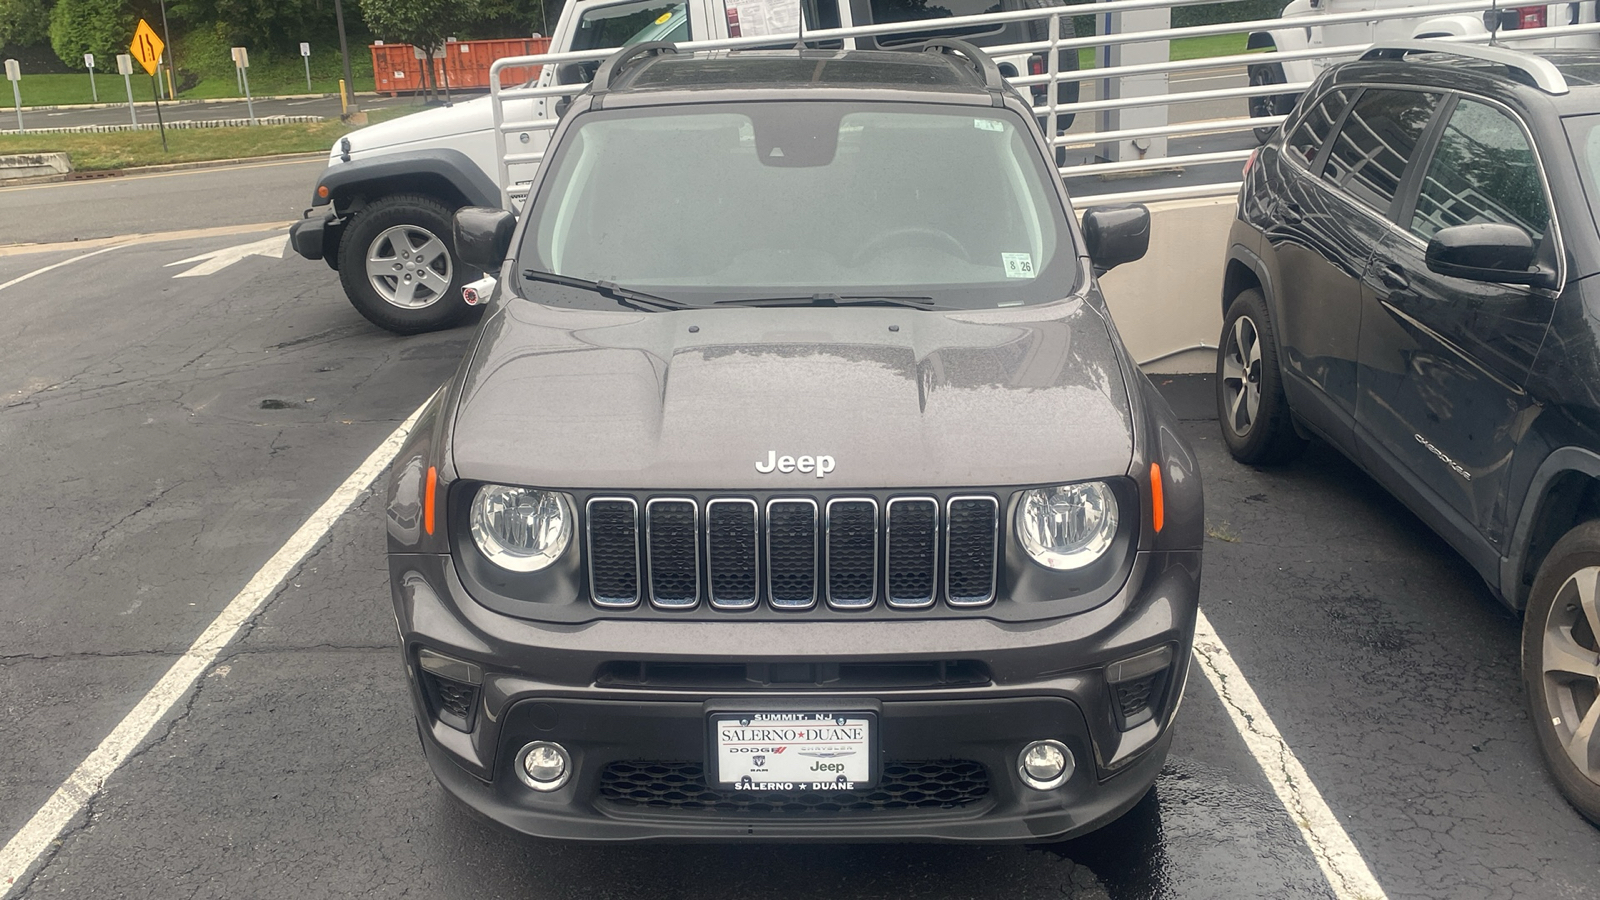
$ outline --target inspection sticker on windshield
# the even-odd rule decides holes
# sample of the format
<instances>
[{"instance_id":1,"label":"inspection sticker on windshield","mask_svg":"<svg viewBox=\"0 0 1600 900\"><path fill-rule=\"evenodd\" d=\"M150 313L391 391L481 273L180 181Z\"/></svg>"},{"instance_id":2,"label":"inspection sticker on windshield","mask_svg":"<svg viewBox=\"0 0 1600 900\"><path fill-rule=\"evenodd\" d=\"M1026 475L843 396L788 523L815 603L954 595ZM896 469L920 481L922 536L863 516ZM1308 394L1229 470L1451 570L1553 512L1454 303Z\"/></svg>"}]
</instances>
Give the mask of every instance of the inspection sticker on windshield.
<instances>
[{"instance_id":1,"label":"inspection sticker on windshield","mask_svg":"<svg viewBox=\"0 0 1600 900\"><path fill-rule=\"evenodd\" d=\"M981 130L997 132L1003 132L1005 128L1004 124L997 120L978 118L974 120L974 125L977 129Z\"/></svg>"},{"instance_id":2,"label":"inspection sticker on windshield","mask_svg":"<svg viewBox=\"0 0 1600 900\"><path fill-rule=\"evenodd\" d=\"M1006 277L1011 278L1032 278L1036 275L1031 254L1027 253L1019 253L1003 252L1001 254Z\"/></svg>"}]
</instances>

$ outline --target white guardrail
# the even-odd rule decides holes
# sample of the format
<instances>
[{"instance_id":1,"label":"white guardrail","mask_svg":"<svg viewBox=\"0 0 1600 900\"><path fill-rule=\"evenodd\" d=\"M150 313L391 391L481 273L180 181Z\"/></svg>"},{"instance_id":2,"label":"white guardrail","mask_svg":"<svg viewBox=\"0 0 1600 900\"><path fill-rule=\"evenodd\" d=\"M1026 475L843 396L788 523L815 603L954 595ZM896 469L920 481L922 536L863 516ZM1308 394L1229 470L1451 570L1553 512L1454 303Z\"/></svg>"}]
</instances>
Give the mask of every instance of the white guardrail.
<instances>
[{"instance_id":1,"label":"white guardrail","mask_svg":"<svg viewBox=\"0 0 1600 900\"><path fill-rule=\"evenodd\" d=\"M1043 53L1046 72L1007 79L1026 94L1030 86L1045 85L1048 101L1033 108L1044 123L1072 114L1075 127L1050 138L1069 157L1059 172L1079 199L1078 205L1169 200L1227 195L1239 189L1239 168L1257 145L1253 130L1279 125L1284 115L1250 116L1249 98L1295 96L1311 85L1309 79L1200 90L1172 90L1171 76L1210 72L1220 81L1232 76L1247 82L1251 65L1311 61L1311 71L1320 72L1329 62L1356 57L1372 45L1368 42L1178 60L1169 59L1170 42L1185 38L1291 30L1311 36L1313 28L1409 19L1417 22L1461 15L1476 17L1493 8L1509 13L1517 7L1488 0L1460 0L1330 13L1325 0L1318 15L1121 32L1110 29L1121 14L1168 10L1216 0L1111 0L1102 2L950 18L806 31L803 38L810 46L876 35L950 34L952 28L1019 22L1041 23L1045 40L983 48L992 56ZM526 177L513 182L513 168L539 164L557 119L555 100L581 92L587 84L555 84L549 75L516 87L501 87L499 74L507 68L546 67L602 60L616 48L499 59L491 65L490 82L503 205L515 212L528 191ZM1600 21L1500 31L1496 39L1504 45L1589 34L1600 48ZM679 43L683 52L781 46L801 36L766 35ZM1157 187L1106 194L1105 181L1164 174L1193 174L1194 178L1164 178ZM1152 108L1164 111L1156 125L1117 128L1115 112ZM1093 47L1099 66L1060 71L1060 51L1076 51ZM1090 89L1096 97L1069 103L1059 102L1058 86L1073 80ZM1114 49L1141 46L1143 57L1157 56L1157 61L1113 65ZM1133 158L1106 158L1095 151L1131 141L1147 144L1150 150L1135 149ZM508 104L523 99L536 101L525 108L543 110L532 118L508 116ZM1536 7L1578 20L1579 2ZM1093 16L1101 33L1077 36L1074 19ZM1200 137L1223 148L1186 147L1164 139ZM1491 36L1483 33L1440 38L1449 41L1487 43ZM527 150L511 144L512 133Z\"/></svg>"}]
</instances>

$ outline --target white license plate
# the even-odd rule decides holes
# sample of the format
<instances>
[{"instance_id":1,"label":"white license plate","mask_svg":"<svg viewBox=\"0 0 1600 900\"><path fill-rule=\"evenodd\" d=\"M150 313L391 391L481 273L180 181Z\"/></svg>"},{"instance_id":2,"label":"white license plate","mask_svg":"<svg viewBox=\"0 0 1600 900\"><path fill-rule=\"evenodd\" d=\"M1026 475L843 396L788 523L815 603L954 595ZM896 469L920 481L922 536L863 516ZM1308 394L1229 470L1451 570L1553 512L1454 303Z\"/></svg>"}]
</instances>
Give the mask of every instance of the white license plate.
<instances>
[{"instance_id":1,"label":"white license plate","mask_svg":"<svg viewBox=\"0 0 1600 900\"><path fill-rule=\"evenodd\" d=\"M712 767L718 784L737 790L847 790L871 785L877 771L873 760L875 716L869 713L804 712L748 713L716 713L711 720Z\"/></svg>"}]
</instances>

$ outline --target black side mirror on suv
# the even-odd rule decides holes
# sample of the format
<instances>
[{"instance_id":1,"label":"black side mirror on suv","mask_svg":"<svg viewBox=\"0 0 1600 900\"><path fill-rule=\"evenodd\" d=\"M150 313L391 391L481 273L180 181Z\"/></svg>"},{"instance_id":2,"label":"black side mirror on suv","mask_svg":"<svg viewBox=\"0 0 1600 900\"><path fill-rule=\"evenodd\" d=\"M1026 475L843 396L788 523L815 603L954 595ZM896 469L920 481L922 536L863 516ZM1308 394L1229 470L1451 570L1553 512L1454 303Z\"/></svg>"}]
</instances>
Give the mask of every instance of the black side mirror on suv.
<instances>
[{"instance_id":1,"label":"black side mirror on suv","mask_svg":"<svg viewBox=\"0 0 1600 900\"><path fill-rule=\"evenodd\" d=\"M464 207L456 212L453 223L453 236L458 257L467 265L492 273L497 272L508 254L517 219L509 212L500 208Z\"/></svg>"},{"instance_id":2,"label":"black side mirror on suv","mask_svg":"<svg viewBox=\"0 0 1600 900\"><path fill-rule=\"evenodd\" d=\"M1492 283L1525 285L1544 288L1556 288L1554 268L1539 263L1539 247L1526 232L1517 226L1498 223L1480 223L1448 227L1437 232L1427 245L1425 258L1428 269L1438 274Z\"/></svg>"},{"instance_id":3,"label":"black side mirror on suv","mask_svg":"<svg viewBox=\"0 0 1600 900\"><path fill-rule=\"evenodd\" d=\"M1083 215L1082 226L1087 252L1098 276L1121 264L1138 260L1146 254L1149 246L1151 219L1148 209L1140 203L1127 205L1095 207L1086 210Z\"/></svg>"}]
</instances>

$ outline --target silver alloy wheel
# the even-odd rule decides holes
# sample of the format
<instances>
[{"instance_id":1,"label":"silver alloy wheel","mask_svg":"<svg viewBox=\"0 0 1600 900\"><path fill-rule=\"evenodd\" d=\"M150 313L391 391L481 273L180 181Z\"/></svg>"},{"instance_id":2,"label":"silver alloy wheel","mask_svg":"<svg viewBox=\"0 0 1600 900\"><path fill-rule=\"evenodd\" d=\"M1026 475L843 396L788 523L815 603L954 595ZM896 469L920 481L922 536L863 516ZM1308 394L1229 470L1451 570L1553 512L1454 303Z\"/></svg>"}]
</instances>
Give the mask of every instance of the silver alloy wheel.
<instances>
[{"instance_id":1,"label":"silver alloy wheel","mask_svg":"<svg viewBox=\"0 0 1600 900\"><path fill-rule=\"evenodd\" d=\"M1591 566L1573 573L1556 593L1543 629L1541 663L1546 707L1556 735L1571 762L1591 781L1600 783L1600 740L1595 736L1600 719L1600 602L1600 567Z\"/></svg>"},{"instance_id":2,"label":"silver alloy wheel","mask_svg":"<svg viewBox=\"0 0 1600 900\"><path fill-rule=\"evenodd\" d=\"M453 273L450 255L445 243L427 229L415 225L403 224L384 229L370 244L366 257L366 269L369 280L376 293L391 305L404 309L414 310L431 306L441 298L451 282Z\"/></svg>"},{"instance_id":3,"label":"silver alloy wheel","mask_svg":"<svg viewBox=\"0 0 1600 900\"><path fill-rule=\"evenodd\" d=\"M1236 319L1223 352L1223 390L1228 413L1227 424L1234 433L1242 437L1249 434L1258 416L1261 397L1261 350L1258 330L1250 316L1242 315Z\"/></svg>"}]
</instances>

